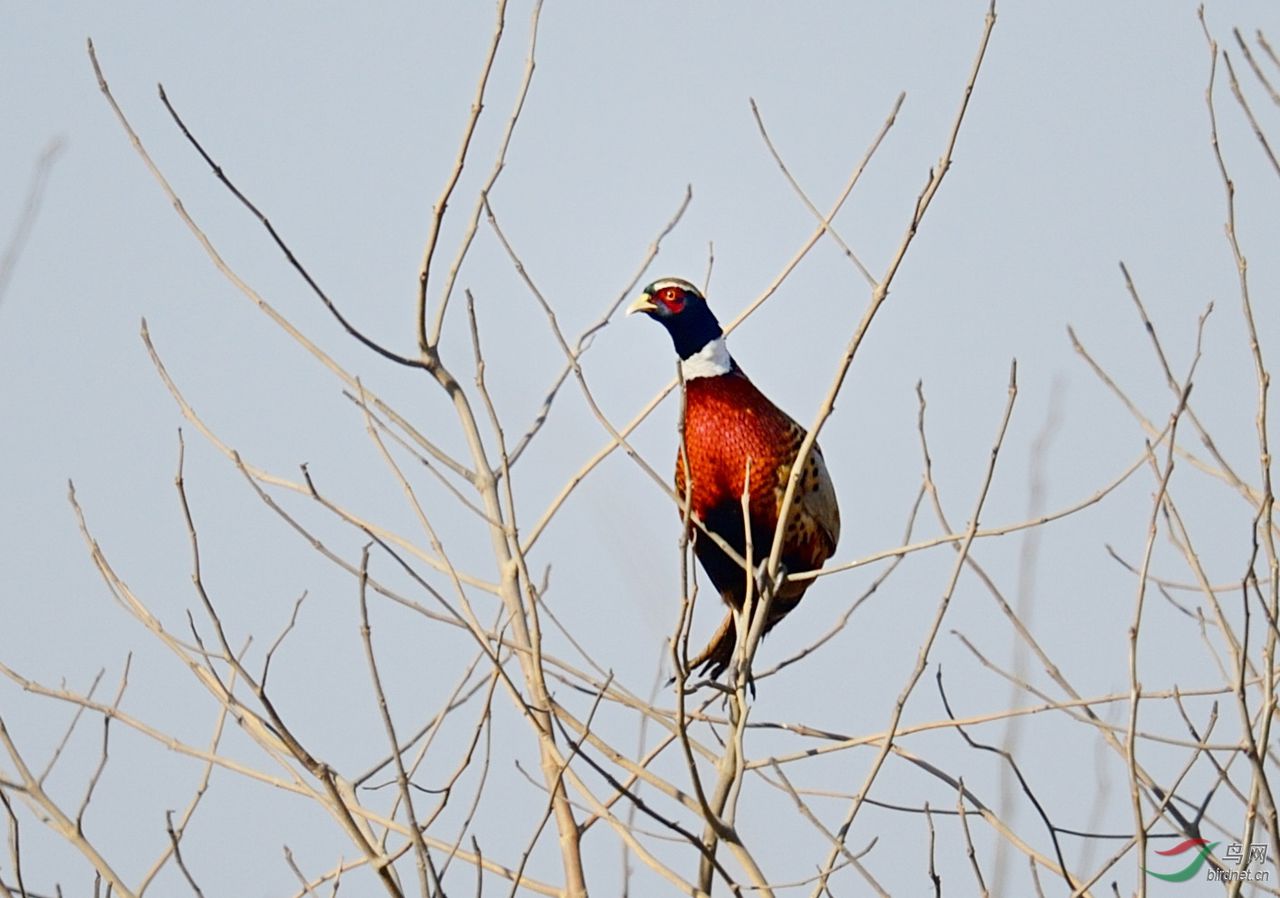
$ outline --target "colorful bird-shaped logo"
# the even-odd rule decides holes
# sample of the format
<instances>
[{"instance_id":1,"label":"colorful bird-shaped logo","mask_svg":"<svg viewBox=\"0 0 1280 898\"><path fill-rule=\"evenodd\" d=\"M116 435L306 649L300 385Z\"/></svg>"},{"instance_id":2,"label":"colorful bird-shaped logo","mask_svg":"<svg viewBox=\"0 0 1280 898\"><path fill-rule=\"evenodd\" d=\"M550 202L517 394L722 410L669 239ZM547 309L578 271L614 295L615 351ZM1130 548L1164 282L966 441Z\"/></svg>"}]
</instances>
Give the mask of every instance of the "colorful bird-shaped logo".
<instances>
[{"instance_id":1,"label":"colorful bird-shaped logo","mask_svg":"<svg viewBox=\"0 0 1280 898\"><path fill-rule=\"evenodd\" d=\"M1159 879L1171 882L1186 882L1196 875L1211 854L1214 847L1219 843L1215 841L1211 843L1204 839L1188 839L1171 848L1155 852L1161 856L1181 856L1196 849L1195 854L1182 869L1173 873L1160 873L1144 868L1144 872Z\"/></svg>"}]
</instances>

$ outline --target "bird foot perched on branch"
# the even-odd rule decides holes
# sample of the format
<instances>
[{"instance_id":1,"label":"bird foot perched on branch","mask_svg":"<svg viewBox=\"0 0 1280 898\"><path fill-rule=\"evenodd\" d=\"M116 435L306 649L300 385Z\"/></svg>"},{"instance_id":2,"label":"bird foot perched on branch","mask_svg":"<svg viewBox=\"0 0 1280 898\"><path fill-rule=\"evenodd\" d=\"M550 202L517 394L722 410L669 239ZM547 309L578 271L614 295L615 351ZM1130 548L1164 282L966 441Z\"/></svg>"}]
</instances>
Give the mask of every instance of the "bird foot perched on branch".
<instances>
[{"instance_id":1,"label":"bird foot perched on branch","mask_svg":"<svg viewBox=\"0 0 1280 898\"><path fill-rule=\"evenodd\" d=\"M776 596L778 591L785 583L788 572L785 563L779 563L776 577L770 577L768 569L768 560L764 559L754 570L754 587L755 591L754 604L758 609L766 596ZM775 608L777 603L773 603Z\"/></svg>"}]
</instances>

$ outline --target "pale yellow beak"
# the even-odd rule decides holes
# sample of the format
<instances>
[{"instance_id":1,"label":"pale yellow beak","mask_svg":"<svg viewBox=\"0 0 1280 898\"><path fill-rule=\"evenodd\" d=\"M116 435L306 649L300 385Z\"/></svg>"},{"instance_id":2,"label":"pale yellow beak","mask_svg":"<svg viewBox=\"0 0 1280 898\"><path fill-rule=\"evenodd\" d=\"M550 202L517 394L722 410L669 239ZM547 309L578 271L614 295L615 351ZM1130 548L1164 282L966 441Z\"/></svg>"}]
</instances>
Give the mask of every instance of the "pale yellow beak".
<instances>
[{"instance_id":1,"label":"pale yellow beak","mask_svg":"<svg viewBox=\"0 0 1280 898\"><path fill-rule=\"evenodd\" d=\"M626 314L630 315L638 313L648 313L656 311L658 307L653 301L650 293L643 293L626 309Z\"/></svg>"}]
</instances>

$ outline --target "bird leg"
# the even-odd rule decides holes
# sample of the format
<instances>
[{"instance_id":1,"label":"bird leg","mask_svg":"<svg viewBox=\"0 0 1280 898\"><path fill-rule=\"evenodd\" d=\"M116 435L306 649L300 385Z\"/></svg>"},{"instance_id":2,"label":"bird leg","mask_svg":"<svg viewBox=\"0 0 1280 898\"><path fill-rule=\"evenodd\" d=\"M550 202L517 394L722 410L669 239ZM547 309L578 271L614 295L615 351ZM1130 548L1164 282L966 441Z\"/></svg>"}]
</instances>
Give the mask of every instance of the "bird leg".
<instances>
[{"instance_id":1,"label":"bird leg","mask_svg":"<svg viewBox=\"0 0 1280 898\"><path fill-rule=\"evenodd\" d=\"M766 558L757 565L754 572L754 579L756 594L755 607L759 607L765 596L771 595L776 596L777 591L785 582L788 571L785 565L780 562L776 576L770 577L768 569L768 559Z\"/></svg>"},{"instance_id":2,"label":"bird leg","mask_svg":"<svg viewBox=\"0 0 1280 898\"><path fill-rule=\"evenodd\" d=\"M740 675L744 675L746 684L750 691L753 701L757 695L750 663L745 663L745 643L751 628L748 612L754 613L756 608L736 607L729 610L729 617L733 622L733 639L726 683L732 690L736 690Z\"/></svg>"}]
</instances>

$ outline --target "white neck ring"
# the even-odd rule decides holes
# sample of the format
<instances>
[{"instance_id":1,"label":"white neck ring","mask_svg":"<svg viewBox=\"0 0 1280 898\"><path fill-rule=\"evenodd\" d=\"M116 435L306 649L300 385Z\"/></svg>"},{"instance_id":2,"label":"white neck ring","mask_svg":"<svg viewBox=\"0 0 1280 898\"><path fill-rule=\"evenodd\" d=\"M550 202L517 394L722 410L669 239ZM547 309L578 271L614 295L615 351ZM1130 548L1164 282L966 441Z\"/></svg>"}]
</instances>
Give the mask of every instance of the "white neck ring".
<instances>
[{"instance_id":1,"label":"white neck ring","mask_svg":"<svg viewBox=\"0 0 1280 898\"><path fill-rule=\"evenodd\" d=\"M693 355L681 361L681 369L685 381L698 378L719 376L729 373L732 368L732 360L727 349L724 337L720 336L706 344L703 348Z\"/></svg>"}]
</instances>

